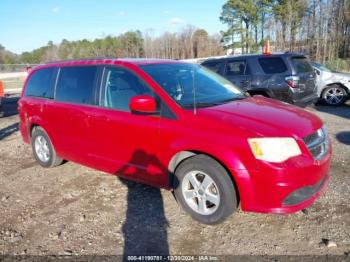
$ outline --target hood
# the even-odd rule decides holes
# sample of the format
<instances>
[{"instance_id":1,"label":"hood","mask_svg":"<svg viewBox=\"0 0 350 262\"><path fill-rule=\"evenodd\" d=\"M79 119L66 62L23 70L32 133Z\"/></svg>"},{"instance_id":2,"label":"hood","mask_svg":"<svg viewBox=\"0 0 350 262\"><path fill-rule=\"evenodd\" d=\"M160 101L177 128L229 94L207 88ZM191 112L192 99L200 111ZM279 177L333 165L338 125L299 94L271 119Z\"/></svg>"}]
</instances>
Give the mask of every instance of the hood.
<instances>
[{"instance_id":1,"label":"hood","mask_svg":"<svg viewBox=\"0 0 350 262\"><path fill-rule=\"evenodd\" d=\"M344 72L332 72L335 74L345 77L350 78L350 73Z\"/></svg>"},{"instance_id":2,"label":"hood","mask_svg":"<svg viewBox=\"0 0 350 262\"><path fill-rule=\"evenodd\" d=\"M234 101L230 103L212 107L200 109L200 114L206 117L213 118L220 121L241 129L249 136L253 135L262 137L266 136L271 137L284 137L289 136L302 138L313 133L318 129L322 127L323 123L318 117L311 113L298 107L271 99L260 96L256 96L245 99Z\"/></svg>"},{"instance_id":3,"label":"hood","mask_svg":"<svg viewBox=\"0 0 350 262\"><path fill-rule=\"evenodd\" d=\"M332 77L333 79L337 79L341 80L348 81L350 80L350 74L348 73L334 72L333 74L332 72Z\"/></svg>"},{"instance_id":4,"label":"hood","mask_svg":"<svg viewBox=\"0 0 350 262\"><path fill-rule=\"evenodd\" d=\"M335 72L331 72L323 71L322 72L321 78L324 80L331 79L334 81L346 81L350 80L350 73Z\"/></svg>"}]
</instances>

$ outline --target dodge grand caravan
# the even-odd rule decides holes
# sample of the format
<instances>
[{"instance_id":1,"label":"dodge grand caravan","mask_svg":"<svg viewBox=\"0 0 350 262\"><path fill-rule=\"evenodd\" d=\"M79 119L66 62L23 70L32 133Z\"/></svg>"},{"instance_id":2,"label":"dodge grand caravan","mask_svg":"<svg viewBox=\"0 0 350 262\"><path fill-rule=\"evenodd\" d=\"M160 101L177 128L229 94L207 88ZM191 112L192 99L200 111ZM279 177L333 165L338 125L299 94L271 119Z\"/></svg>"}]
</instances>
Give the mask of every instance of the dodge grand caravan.
<instances>
[{"instance_id":1,"label":"dodge grand caravan","mask_svg":"<svg viewBox=\"0 0 350 262\"><path fill-rule=\"evenodd\" d=\"M72 161L128 179L158 187L173 190L178 202L193 218L203 223L212 224L220 223L240 205L243 211L282 213L295 212L310 206L326 187L329 179L328 173L331 155L331 146L324 125L318 117L299 108L261 96L247 97L237 88L219 75L201 66L170 60L143 60L99 59L59 62L51 63L34 68L27 79L19 102L20 130L25 142L31 144L35 158L42 167L54 167L66 160Z\"/></svg>"}]
</instances>

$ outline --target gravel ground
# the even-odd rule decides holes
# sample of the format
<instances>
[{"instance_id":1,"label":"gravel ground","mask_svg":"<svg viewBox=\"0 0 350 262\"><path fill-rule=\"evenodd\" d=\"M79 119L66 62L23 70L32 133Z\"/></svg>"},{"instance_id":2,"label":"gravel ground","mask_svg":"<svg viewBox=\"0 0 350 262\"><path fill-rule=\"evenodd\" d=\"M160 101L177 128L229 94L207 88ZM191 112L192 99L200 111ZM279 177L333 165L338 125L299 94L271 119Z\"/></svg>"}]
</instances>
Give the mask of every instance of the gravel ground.
<instances>
[{"instance_id":1,"label":"gravel ground","mask_svg":"<svg viewBox=\"0 0 350 262\"><path fill-rule=\"evenodd\" d=\"M350 177L348 172L350 165L350 104L337 108L318 106L307 109L321 117L327 125L334 148L334 156L330 173L331 179L328 189L314 204L304 212L287 215L245 213L239 210L225 222L216 226L207 226L198 223L182 212L170 192L134 183L123 181L114 176L69 162L52 169L44 169L35 163L29 146L23 144L18 129L19 118L16 114L16 101L13 97L6 106L8 116L0 120L0 254L55 255L92 255L141 254L164 254L179 255L183 254L234 255L252 254L257 255L342 255L345 259L350 249Z\"/></svg>"}]
</instances>

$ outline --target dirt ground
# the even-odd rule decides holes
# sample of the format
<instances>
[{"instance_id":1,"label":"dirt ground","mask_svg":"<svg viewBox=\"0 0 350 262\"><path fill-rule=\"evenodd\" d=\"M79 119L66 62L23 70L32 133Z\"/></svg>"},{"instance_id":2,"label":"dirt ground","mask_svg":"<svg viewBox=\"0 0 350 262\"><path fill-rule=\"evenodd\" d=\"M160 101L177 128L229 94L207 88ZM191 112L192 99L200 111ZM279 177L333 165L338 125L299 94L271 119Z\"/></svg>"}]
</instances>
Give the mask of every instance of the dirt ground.
<instances>
[{"instance_id":1,"label":"dirt ground","mask_svg":"<svg viewBox=\"0 0 350 262\"><path fill-rule=\"evenodd\" d=\"M328 189L307 211L288 215L281 215L246 213L239 210L221 225L211 226L199 224L183 213L170 192L134 183L121 181L117 177L69 162L52 169L42 169L34 160L29 146L23 144L18 129L19 118L16 112L16 98L9 98L6 105L7 117L0 119L0 255L16 254L37 255L105 255L128 254L215 255L241 255L245 254L264 255L339 255L349 260L350 241L350 104L337 108L317 106L308 109L323 119L328 128L334 148L334 156L330 173L331 179Z\"/></svg>"}]
</instances>

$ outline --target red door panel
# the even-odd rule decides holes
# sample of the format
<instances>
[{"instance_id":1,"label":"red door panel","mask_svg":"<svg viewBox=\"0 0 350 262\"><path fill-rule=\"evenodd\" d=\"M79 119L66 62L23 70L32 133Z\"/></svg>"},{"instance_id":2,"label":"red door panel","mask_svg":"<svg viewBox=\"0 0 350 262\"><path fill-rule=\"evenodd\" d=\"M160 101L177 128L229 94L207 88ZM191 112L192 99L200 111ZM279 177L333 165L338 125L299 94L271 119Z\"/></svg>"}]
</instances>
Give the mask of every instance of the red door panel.
<instances>
[{"instance_id":1,"label":"red door panel","mask_svg":"<svg viewBox=\"0 0 350 262\"><path fill-rule=\"evenodd\" d=\"M95 158L95 167L111 173L135 180L157 185L167 173L165 167L161 165L156 155L159 147L159 126L160 118L156 116L138 115L129 112L125 112L111 109L101 108L92 113L91 118L91 137L92 145L89 151L89 156Z\"/></svg>"},{"instance_id":2,"label":"red door panel","mask_svg":"<svg viewBox=\"0 0 350 262\"><path fill-rule=\"evenodd\" d=\"M94 110L94 108L87 106L64 103L56 101L48 101L46 104L46 118L50 129L51 139L58 154L65 159L70 160L84 164L88 164L88 159L86 159L89 142L88 132L90 123L89 122L89 111Z\"/></svg>"}]
</instances>

